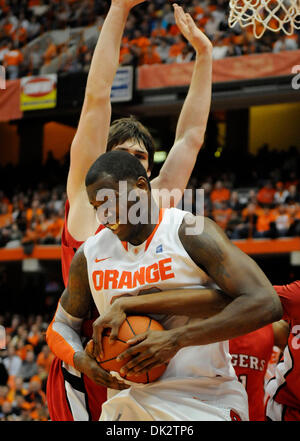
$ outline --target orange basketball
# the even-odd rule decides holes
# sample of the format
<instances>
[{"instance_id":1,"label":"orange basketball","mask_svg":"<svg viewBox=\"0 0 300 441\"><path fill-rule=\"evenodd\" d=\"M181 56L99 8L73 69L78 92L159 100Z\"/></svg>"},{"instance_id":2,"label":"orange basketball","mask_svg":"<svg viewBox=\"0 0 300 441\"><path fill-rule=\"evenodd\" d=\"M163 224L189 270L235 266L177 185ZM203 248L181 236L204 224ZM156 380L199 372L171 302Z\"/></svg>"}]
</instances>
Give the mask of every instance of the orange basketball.
<instances>
[{"instance_id":1,"label":"orange basketball","mask_svg":"<svg viewBox=\"0 0 300 441\"><path fill-rule=\"evenodd\" d=\"M130 381L138 383L149 383L158 379L164 372L167 366L166 364L161 366L156 367L145 373L143 373L137 376L128 376L120 373L121 367L127 363L130 359L125 359L119 362L116 361L117 356L131 346L125 342L128 340L139 334L141 334L149 330L163 330L162 325L150 317L144 316L128 316L120 327L117 340L111 343L109 341L110 330L108 328L102 338L103 355L104 355L101 361L99 359L99 364L104 370L119 372L122 377Z\"/></svg>"}]
</instances>

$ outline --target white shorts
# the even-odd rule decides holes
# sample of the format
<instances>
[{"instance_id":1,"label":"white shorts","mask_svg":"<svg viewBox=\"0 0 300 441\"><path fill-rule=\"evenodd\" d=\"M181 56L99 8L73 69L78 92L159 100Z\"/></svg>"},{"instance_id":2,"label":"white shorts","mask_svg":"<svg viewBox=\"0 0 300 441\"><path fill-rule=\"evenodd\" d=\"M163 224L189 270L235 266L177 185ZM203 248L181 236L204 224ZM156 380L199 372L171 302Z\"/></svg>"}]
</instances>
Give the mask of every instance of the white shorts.
<instances>
[{"instance_id":1,"label":"white shorts","mask_svg":"<svg viewBox=\"0 0 300 441\"><path fill-rule=\"evenodd\" d=\"M231 411L235 412L243 420L248 420L248 410L247 403L241 413L241 408L235 408L235 399L231 399L232 407L224 406L224 401L222 396L214 396L207 400L202 400L197 393L197 389L192 393L188 391L179 390L173 387L161 388L160 387L131 387L118 393L106 401L103 405L100 421L232 421L232 416Z\"/></svg>"},{"instance_id":2,"label":"white shorts","mask_svg":"<svg viewBox=\"0 0 300 441\"><path fill-rule=\"evenodd\" d=\"M275 401L270 397L267 402L265 413L267 418L273 421L283 421L283 405Z\"/></svg>"}]
</instances>

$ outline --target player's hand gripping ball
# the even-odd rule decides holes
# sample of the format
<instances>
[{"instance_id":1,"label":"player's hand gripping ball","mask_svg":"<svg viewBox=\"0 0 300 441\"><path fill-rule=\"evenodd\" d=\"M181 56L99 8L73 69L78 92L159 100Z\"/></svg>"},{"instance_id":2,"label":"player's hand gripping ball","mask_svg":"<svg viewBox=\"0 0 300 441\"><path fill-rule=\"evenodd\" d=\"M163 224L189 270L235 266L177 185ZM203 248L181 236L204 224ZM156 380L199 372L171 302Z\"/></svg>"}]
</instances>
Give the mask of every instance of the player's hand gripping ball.
<instances>
[{"instance_id":1,"label":"player's hand gripping ball","mask_svg":"<svg viewBox=\"0 0 300 441\"><path fill-rule=\"evenodd\" d=\"M126 342L132 338L149 330L157 330L159 331L164 329L160 323L146 316L128 316L120 327L117 339L113 342L109 342L110 328L105 329L102 339L103 356L101 360L97 359L100 366L107 371L112 371L117 372L125 379L137 383L150 383L158 379L164 372L167 366L166 364L152 368L152 369L145 373L138 374L134 376L130 376L120 373L120 369L129 361L129 358L120 361L116 361L117 356L122 353L130 347Z\"/></svg>"}]
</instances>

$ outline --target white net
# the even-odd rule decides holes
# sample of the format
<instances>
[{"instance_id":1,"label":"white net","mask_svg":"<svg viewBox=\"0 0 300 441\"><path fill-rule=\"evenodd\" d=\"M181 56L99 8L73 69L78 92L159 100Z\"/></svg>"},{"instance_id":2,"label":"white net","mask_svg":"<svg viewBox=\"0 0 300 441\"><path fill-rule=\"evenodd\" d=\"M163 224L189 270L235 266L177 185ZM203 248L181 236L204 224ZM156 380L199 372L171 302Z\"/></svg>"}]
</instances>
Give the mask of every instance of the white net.
<instances>
[{"instance_id":1,"label":"white net","mask_svg":"<svg viewBox=\"0 0 300 441\"><path fill-rule=\"evenodd\" d=\"M229 5L230 9L230 13L228 21L230 27L234 27L237 23L242 27L252 26L254 36L260 39L267 29L274 32L283 32L287 35L291 35L298 29L300 29L300 0L230 0Z\"/></svg>"}]
</instances>

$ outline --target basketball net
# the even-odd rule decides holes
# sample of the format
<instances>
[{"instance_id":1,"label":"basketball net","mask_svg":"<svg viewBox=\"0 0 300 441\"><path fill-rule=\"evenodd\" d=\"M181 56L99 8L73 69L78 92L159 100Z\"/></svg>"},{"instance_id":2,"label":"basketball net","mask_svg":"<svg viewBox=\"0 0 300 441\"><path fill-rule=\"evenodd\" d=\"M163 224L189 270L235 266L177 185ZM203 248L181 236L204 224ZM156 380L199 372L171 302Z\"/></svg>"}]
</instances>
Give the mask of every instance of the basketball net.
<instances>
[{"instance_id":1,"label":"basketball net","mask_svg":"<svg viewBox=\"0 0 300 441\"><path fill-rule=\"evenodd\" d=\"M266 30L277 32L283 31L287 35L292 35L296 29L300 29L300 0L230 0L229 5L230 9L230 13L228 21L229 26L232 27L238 23L243 28L251 25L255 38L261 38Z\"/></svg>"}]
</instances>

